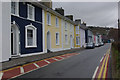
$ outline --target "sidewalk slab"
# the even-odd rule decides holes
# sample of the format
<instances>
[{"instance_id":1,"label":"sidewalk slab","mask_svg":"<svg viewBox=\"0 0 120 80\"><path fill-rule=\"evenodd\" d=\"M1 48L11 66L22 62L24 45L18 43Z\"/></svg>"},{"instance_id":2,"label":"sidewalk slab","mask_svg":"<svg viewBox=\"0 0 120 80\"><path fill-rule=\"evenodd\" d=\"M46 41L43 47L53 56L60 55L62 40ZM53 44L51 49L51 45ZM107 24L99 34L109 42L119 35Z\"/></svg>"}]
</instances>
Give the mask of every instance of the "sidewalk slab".
<instances>
[{"instance_id":1,"label":"sidewalk slab","mask_svg":"<svg viewBox=\"0 0 120 80\"><path fill-rule=\"evenodd\" d=\"M62 51L50 53L46 53L38 55L31 56L23 57L12 59L9 61L1 63L0 64L2 64L2 66L0 66L0 71L8 69L16 66L20 66L24 64L25 64L36 61L48 58L61 55L63 54L72 53L76 53L81 51L85 49L83 48L76 48L78 49L73 49Z\"/></svg>"}]
</instances>

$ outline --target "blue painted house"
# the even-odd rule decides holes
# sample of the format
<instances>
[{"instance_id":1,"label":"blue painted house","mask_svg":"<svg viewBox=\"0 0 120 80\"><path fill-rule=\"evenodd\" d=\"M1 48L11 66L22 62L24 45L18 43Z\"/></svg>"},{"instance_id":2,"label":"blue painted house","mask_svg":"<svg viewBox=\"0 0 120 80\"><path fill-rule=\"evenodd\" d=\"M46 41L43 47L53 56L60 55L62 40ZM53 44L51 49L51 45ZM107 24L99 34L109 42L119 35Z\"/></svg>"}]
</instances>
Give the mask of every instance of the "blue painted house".
<instances>
[{"instance_id":1,"label":"blue painted house","mask_svg":"<svg viewBox=\"0 0 120 80\"><path fill-rule=\"evenodd\" d=\"M42 19L42 8L41 8L38 6L34 4L34 6L31 1L31 3L25 2L11 2L11 56L14 57L25 56L39 54L43 52L43 36Z\"/></svg>"}]
</instances>

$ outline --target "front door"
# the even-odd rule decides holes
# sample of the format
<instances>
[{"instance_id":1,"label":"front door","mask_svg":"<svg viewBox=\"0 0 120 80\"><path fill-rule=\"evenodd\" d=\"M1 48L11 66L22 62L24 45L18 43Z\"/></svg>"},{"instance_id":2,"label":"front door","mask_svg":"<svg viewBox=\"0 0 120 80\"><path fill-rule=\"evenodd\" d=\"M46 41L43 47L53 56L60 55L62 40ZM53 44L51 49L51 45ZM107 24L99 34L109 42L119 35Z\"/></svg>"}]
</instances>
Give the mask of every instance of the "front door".
<instances>
[{"instance_id":1,"label":"front door","mask_svg":"<svg viewBox=\"0 0 120 80\"><path fill-rule=\"evenodd\" d=\"M47 52L50 52L50 32L48 30L47 35Z\"/></svg>"},{"instance_id":2,"label":"front door","mask_svg":"<svg viewBox=\"0 0 120 80\"><path fill-rule=\"evenodd\" d=\"M19 30L17 26L13 25L11 27L11 54L14 58L14 56L18 56L19 54Z\"/></svg>"},{"instance_id":3,"label":"front door","mask_svg":"<svg viewBox=\"0 0 120 80\"><path fill-rule=\"evenodd\" d=\"M13 41L14 43L13 38L13 32L11 32L11 55L13 55L13 50L14 52L13 48L13 44L14 46Z\"/></svg>"},{"instance_id":4,"label":"front door","mask_svg":"<svg viewBox=\"0 0 120 80\"><path fill-rule=\"evenodd\" d=\"M73 43L72 34L70 37L70 43L71 49L73 47Z\"/></svg>"}]
</instances>

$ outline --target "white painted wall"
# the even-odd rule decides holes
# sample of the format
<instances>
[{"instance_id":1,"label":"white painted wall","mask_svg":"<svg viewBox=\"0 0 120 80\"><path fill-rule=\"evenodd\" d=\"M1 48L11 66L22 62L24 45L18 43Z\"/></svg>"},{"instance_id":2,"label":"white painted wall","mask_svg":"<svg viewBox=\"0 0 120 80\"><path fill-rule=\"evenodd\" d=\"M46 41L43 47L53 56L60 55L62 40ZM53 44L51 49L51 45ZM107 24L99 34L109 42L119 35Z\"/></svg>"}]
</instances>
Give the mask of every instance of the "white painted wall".
<instances>
[{"instance_id":1,"label":"white painted wall","mask_svg":"<svg viewBox=\"0 0 120 80\"><path fill-rule=\"evenodd\" d=\"M9 60L10 56L11 58L11 49L10 51L11 48L11 44L10 46L11 40L11 6L10 2L0 2L0 62L6 61Z\"/></svg>"},{"instance_id":2,"label":"white painted wall","mask_svg":"<svg viewBox=\"0 0 120 80\"><path fill-rule=\"evenodd\" d=\"M84 46L85 48L85 30L84 30L80 28L80 37L81 47Z\"/></svg>"}]
</instances>

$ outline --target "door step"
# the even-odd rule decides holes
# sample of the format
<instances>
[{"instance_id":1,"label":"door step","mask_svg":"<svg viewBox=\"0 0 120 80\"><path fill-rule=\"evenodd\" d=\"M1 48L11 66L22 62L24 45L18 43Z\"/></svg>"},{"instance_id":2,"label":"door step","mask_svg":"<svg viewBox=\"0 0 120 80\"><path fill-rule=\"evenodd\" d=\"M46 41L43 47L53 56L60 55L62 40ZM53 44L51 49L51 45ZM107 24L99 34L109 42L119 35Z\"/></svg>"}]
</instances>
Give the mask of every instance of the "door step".
<instances>
[{"instance_id":1,"label":"door step","mask_svg":"<svg viewBox=\"0 0 120 80\"><path fill-rule=\"evenodd\" d=\"M12 55L12 58L19 58L21 56L19 55Z\"/></svg>"}]
</instances>

